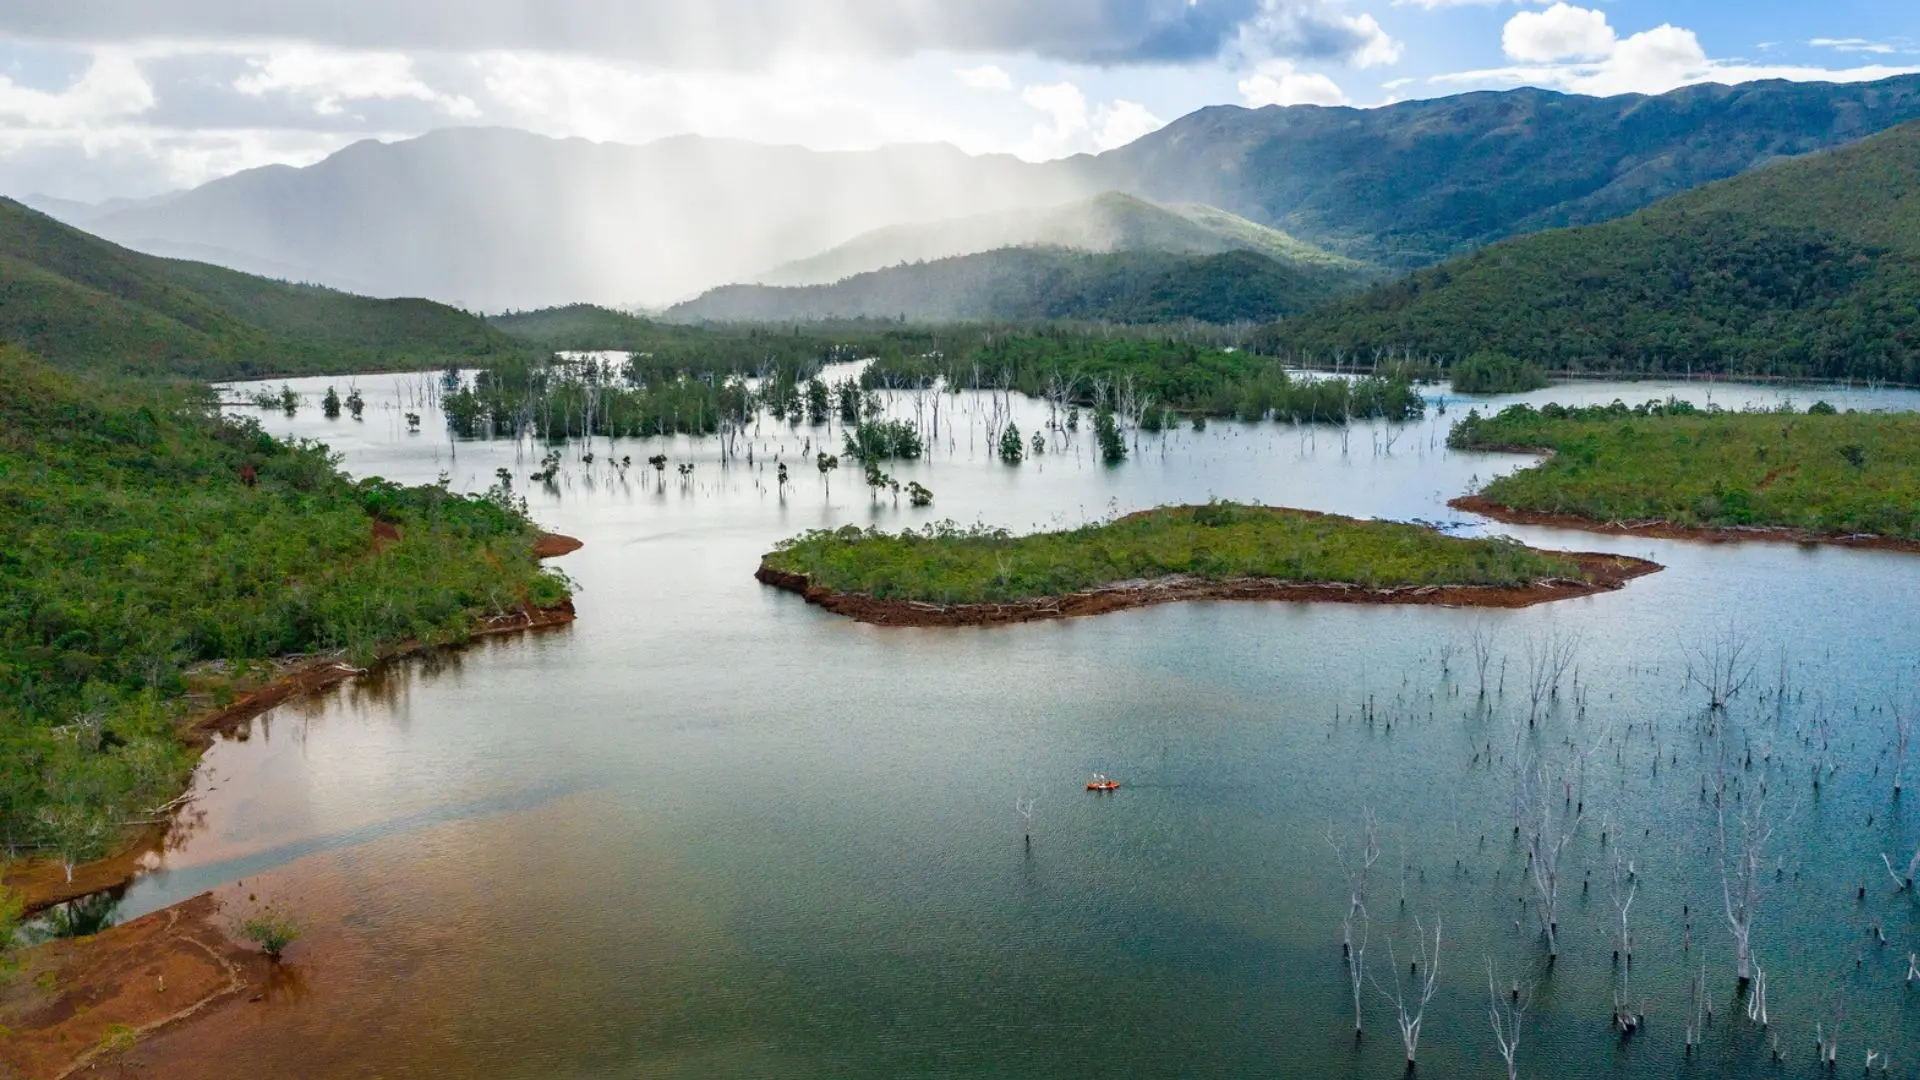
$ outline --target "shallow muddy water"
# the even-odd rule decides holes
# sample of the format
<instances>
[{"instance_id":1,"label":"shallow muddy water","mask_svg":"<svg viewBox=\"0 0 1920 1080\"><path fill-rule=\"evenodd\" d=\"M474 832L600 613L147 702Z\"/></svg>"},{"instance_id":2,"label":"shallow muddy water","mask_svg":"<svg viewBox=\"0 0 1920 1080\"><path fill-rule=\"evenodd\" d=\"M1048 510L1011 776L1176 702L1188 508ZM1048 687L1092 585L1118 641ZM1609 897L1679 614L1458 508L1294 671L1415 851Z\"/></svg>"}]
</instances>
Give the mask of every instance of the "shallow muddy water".
<instances>
[{"instance_id":1,"label":"shallow muddy water","mask_svg":"<svg viewBox=\"0 0 1920 1080\"><path fill-rule=\"evenodd\" d=\"M1124 467L1094 465L1088 436L1015 469L990 460L972 396L949 397L931 460L889 469L936 492L928 511L874 502L853 467L824 482L798 450L823 430L763 423L753 466L722 467L715 441L595 441L591 467L574 445L552 490L525 480L538 455L526 446L407 434L400 407L419 381L366 376L367 420L324 420L314 379L297 418L259 413L269 430L327 440L354 473L483 489L505 465L542 524L587 543L557 563L580 585L576 625L393 668L268 714L206 755L194 807L163 867L130 887L123 918L211 889L279 898L308 922L286 985L238 1019L159 1035L140 1052L165 1076L777 1077L1053 1076L1087 1068L1118 1076L1389 1076L1402 1072L1392 1004L1369 986L1358 1048L1339 929L1348 894L1327 839L1330 824L1353 841L1366 808L1380 820L1366 964L1385 990L1406 973L1416 919L1443 927L1440 976L1419 1047L1423 1075L1504 1076L1487 1020L1487 966L1537 984L1520 1054L1523 1074L1568 1077L1811 1074L1814 1031L1844 994L1841 1068L1859 1070L1869 1048L1890 1053L1896 1075L1920 1070L1920 990L1903 986L1908 952L1920 948L1920 904L1893 892L1879 857L1920 845L1920 811L1892 800L1886 698L1903 672L1912 692L1920 556L1775 544L1707 545L1489 525L1448 510L1445 500L1527 459L1446 451L1443 436L1466 402L1397 432L1228 424L1142 439ZM1201 602L990 630L890 630L852 624L752 580L760 553L795 531L847 523L898 528L944 518L1031 530L1209 496L1495 530L1544 546L1648 555L1668 568L1619 592L1516 612ZM1753 943L1768 974L1771 1029L1763 1036L1737 1005L1710 796L1718 759L1685 658L1733 625L1748 635L1759 672L1731 710L1746 776L1770 775L1774 819ZM1561 862L1560 957L1548 972L1524 851L1512 838L1515 749L1571 771L1584 754L1583 821ZM1920 396L1669 384L1585 384L1526 395L1532 401L1634 401L1674 393L1727 406L1824 397L1844 407L1914 409ZM1639 874L1630 993L1648 1025L1625 1042L1612 1031L1610 858L1623 847ZM1527 647L1578 634L1577 678L1532 732L1522 724ZM1683 1057L1690 977L1704 967L1716 1018L1690 1063ZM1832 772L1814 792L1808 740L1816 707L1831 715ZM1495 633L1490 710L1480 708L1469 635ZM660 451L696 465L688 483L639 464ZM781 496L768 458L783 446L796 482ZM1081 790L1096 769L1124 782L1112 797ZM1769 697L1784 659L1793 693L1784 711ZM1018 420L1030 435L1044 411L1022 400ZM1034 798L1030 845L1015 800ZM1784 1068L1766 1061L1772 1033L1788 1052Z\"/></svg>"}]
</instances>

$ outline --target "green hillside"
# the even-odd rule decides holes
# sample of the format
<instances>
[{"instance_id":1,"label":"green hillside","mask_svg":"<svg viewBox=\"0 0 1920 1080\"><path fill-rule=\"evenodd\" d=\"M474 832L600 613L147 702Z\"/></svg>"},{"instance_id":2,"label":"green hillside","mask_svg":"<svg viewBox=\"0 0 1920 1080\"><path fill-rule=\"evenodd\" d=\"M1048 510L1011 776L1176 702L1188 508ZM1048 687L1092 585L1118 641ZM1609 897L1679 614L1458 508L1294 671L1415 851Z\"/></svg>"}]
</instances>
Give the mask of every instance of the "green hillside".
<instances>
[{"instance_id":1,"label":"green hillside","mask_svg":"<svg viewBox=\"0 0 1920 1080\"><path fill-rule=\"evenodd\" d=\"M726 286L668 310L667 318L687 321L754 322L865 318L902 318L914 322L1070 320L1144 324L1191 320L1219 324L1272 320L1319 306L1361 283L1356 271L1289 265L1245 250L1198 257L1146 252L1092 254L1053 248L1011 248L860 274L831 285L792 287Z\"/></svg>"},{"instance_id":2,"label":"green hillside","mask_svg":"<svg viewBox=\"0 0 1920 1080\"><path fill-rule=\"evenodd\" d=\"M0 199L0 341L11 342L63 367L219 378L429 366L520 347L478 318L446 306L422 300L375 300L317 287L277 282L209 265L142 255L91 236L10 200Z\"/></svg>"},{"instance_id":3,"label":"green hillside","mask_svg":"<svg viewBox=\"0 0 1920 1080\"><path fill-rule=\"evenodd\" d=\"M1314 247L1285 234L1214 207L1192 204L1162 206L1115 190L1056 206L1019 208L938 221L906 223L875 230L814 257L783 265L758 279L756 285L795 286L830 284L854 275L917 262L927 262L1015 247L1050 247L1090 253L1145 252L1185 255L1208 255L1247 250L1286 263L1357 271L1361 265Z\"/></svg>"},{"instance_id":4,"label":"green hillside","mask_svg":"<svg viewBox=\"0 0 1920 1080\"><path fill-rule=\"evenodd\" d=\"M1265 347L1315 355L1403 347L1453 360L1487 349L1556 369L1649 373L1705 372L1920 382L1920 125L1917 121L1840 149L1785 162L1666 200L1620 221L1514 239L1274 327Z\"/></svg>"},{"instance_id":5,"label":"green hillside","mask_svg":"<svg viewBox=\"0 0 1920 1080\"><path fill-rule=\"evenodd\" d=\"M106 851L122 823L176 794L192 758L174 731L191 690L219 691L198 663L222 662L225 673L285 655L343 649L359 664L404 641L458 641L488 616L565 601L568 581L540 567L532 552L536 532L521 503L500 490L481 497L344 476L326 447L274 439L250 420L224 416L206 387L59 370L0 344L0 596L0 795L0 838L11 850L37 844L42 853L80 861Z\"/></svg>"}]
</instances>

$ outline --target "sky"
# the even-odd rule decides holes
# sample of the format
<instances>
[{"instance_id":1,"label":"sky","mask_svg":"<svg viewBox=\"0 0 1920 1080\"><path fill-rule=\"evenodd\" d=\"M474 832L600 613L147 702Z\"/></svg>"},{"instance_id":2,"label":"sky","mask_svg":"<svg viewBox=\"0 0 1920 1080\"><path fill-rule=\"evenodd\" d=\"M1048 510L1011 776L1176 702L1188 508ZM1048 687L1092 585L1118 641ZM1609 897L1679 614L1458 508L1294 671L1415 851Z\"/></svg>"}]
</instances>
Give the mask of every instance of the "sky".
<instances>
[{"instance_id":1,"label":"sky","mask_svg":"<svg viewBox=\"0 0 1920 1080\"><path fill-rule=\"evenodd\" d=\"M454 125L507 125L554 136L637 143L685 133L840 150L930 140L1038 160L1118 147L1196 109L1216 104L1379 107L1396 101L1526 85L1584 94L1659 93L1687 83L1776 79L1856 81L1920 71L1920 2L1912 0L1047 0L256 0L9 0L0 6L0 193L91 200L156 195L264 164L307 165L360 138L395 140Z\"/></svg>"}]
</instances>

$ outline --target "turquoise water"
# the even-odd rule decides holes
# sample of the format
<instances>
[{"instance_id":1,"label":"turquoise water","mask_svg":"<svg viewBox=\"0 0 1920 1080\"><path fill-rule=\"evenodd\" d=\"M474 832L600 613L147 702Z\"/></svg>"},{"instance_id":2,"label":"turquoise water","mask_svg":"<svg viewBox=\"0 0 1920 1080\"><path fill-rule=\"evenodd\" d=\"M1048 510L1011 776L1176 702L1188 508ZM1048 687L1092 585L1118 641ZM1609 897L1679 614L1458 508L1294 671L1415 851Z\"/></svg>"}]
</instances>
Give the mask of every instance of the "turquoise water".
<instances>
[{"instance_id":1,"label":"turquoise water","mask_svg":"<svg viewBox=\"0 0 1920 1080\"><path fill-rule=\"evenodd\" d=\"M1370 986L1357 1047L1339 929L1347 894L1327 838L1377 814L1382 855L1371 877L1368 970L1388 990L1413 949L1414 919L1443 927L1439 988L1424 1017L1419 1071L1430 1076L1504 1076L1487 1019L1487 966L1536 984L1520 1055L1522 1074L1583 1077L1809 1073L1815 1029L1844 994L1841 1067L1857 1070L1872 1047L1909 1075L1920 1060L1920 992L1901 981L1920 938L1920 904L1894 893L1879 856L1914 852L1920 819L1892 797L1888 701L1913 692L1920 556L1770 544L1704 545L1491 525L1446 509L1445 500L1527 459L1446 451L1443 436L1466 402L1398 432L1363 425L1347 433L1225 423L1142 441L1125 467L1094 465L1086 437L1016 469L988 460L974 397L958 396L932 460L891 470L936 491L930 511L874 501L850 468L824 484L809 466L782 498L766 455L792 461L816 429L763 426L753 467L722 467L715 443L623 441L616 454L696 461L691 483L569 455L555 489L518 481L543 525L587 542L558 564L580 584L577 625L390 670L271 713L206 756L193 817L160 868L128 890L123 917L215 887L270 894L304 915L311 934L292 954L302 990L267 1003L280 1036L238 1034L197 1060L199 1075L253 1075L297 1061L302 1076L1052 1076L1087 1067L1122 1076L1397 1076L1403 1059L1389 1000ZM1508 532L1536 545L1647 555L1668 568L1620 592L1516 612L1205 602L986 631L883 630L832 617L752 580L760 553L795 531L849 522L899 528L945 517L1029 530L1210 496ZM526 447L408 434L398 415L415 384L378 376L358 380L371 405L365 423L319 417L317 379L298 418L260 414L270 430L327 440L354 473L484 488L502 464L524 477L539 456ZM1724 741L1749 789L1770 776L1773 825L1753 942L1769 975L1771 1028L1762 1034L1738 1007L1710 795ZM1549 971L1522 849L1512 837L1515 751L1573 772L1584 754L1583 821L1562 858L1561 953ZM1617 982L1606 871L1620 846L1639 870L1630 997L1649 1022L1627 1041L1608 1026ZM1722 722L1686 682L1687 653L1732 629L1747 640L1759 671ZM1682 395L1733 407L1789 395L1756 387L1594 384L1527 394L1538 402ZM1578 635L1576 667L1539 727L1524 727L1527 648ZM1690 978L1704 966L1717 1017L1692 1061L1683 1058ZM1816 793L1810 781L1814 711L1831 716L1831 773ZM1920 394L1832 392L1842 407L1914 409ZM1469 637L1494 634L1489 704L1480 704ZM1123 780L1110 798L1081 790L1094 770ZM1784 709L1770 695L1784 667L1791 690ZM1034 798L1031 839L1014 801ZM1766 1061L1776 1033L1788 1062ZM1041 411L1019 402L1029 434Z\"/></svg>"}]
</instances>

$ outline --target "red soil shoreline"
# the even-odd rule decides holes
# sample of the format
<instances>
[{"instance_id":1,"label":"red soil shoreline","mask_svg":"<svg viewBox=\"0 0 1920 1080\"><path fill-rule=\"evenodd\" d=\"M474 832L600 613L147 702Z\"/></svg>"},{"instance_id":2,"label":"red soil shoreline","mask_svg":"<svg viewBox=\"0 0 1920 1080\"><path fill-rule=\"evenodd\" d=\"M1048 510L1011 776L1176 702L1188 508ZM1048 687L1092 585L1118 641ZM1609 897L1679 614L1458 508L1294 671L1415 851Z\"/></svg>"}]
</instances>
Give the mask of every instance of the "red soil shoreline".
<instances>
[{"instance_id":1,"label":"red soil shoreline","mask_svg":"<svg viewBox=\"0 0 1920 1080\"><path fill-rule=\"evenodd\" d=\"M796 594L825 610L873 625L909 627L993 626L1092 615L1187 600L1243 600L1498 608L1511 609L1617 590L1633 579L1664 569L1649 561L1610 553L1555 553L1578 562L1588 579L1547 579L1519 587L1477 586L1413 586L1378 588L1332 583L1299 583L1256 578L1209 581L1185 576L1130 582L1060 596L1005 603L943 605L835 592L813 584L806 575L780 571L763 562L754 577L764 584Z\"/></svg>"},{"instance_id":2,"label":"red soil shoreline","mask_svg":"<svg viewBox=\"0 0 1920 1080\"><path fill-rule=\"evenodd\" d=\"M172 820L140 829L125 847L104 858L74 867L71 882L58 862L42 859L25 861L6 868L3 885L21 894L27 913L127 884L164 850ZM181 738L201 754L212 745L216 737L233 732L253 718L297 696L315 693L365 672L335 653L281 665L276 675L264 683L248 687L228 704L189 715L179 726ZM564 626L577 618L570 599L550 608L527 608L488 619L468 633L469 640ZM540 533L533 549L537 558L552 558L581 548L581 541L556 534ZM458 645L432 645L409 640L379 657L383 664Z\"/></svg>"},{"instance_id":3,"label":"red soil shoreline","mask_svg":"<svg viewBox=\"0 0 1920 1080\"><path fill-rule=\"evenodd\" d=\"M1719 543L1754 541L1808 545L1825 545L1911 552L1920 552L1920 542L1872 535L1835 535L1783 527L1696 527L1676 525L1665 521L1600 521L1575 514L1528 510L1505 506L1477 494L1451 499L1448 504L1453 509L1477 514L1509 524L1567 528L1602 534Z\"/></svg>"}]
</instances>

